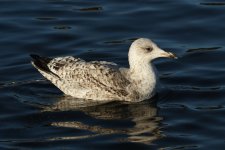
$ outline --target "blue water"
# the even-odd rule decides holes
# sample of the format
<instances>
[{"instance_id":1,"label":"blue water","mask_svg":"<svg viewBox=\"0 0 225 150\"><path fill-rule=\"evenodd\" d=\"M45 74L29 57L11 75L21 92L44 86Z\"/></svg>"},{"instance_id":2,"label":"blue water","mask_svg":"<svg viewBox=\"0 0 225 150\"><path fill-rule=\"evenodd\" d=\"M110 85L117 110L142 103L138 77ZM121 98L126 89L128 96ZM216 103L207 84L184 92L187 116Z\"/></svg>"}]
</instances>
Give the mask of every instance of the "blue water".
<instances>
[{"instance_id":1,"label":"blue water","mask_svg":"<svg viewBox=\"0 0 225 150\"><path fill-rule=\"evenodd\" d=\"M225 146L225 52L225 2L221 0L214 1L206 0L129 0L87 1L79 0L75 1L69 0L0 0L0 149L84 149L154 149L167 150L180 149L191 150L195 149L208 150L223 150ZM115 62L122 66L128 66L127 57L128 48L132 41L140 36L150 38L162 48L175 53L180 57L176 60L162 59L154 61L160 75L161 87L158 91L158 95L152 99L137 103L127 103L113 102L104 104L86 103L65 96L55 87L41 76L30 64L29 54L34 53L50 57L71 55L88 60L102 60Z\"/></svg>"}]
</instances>

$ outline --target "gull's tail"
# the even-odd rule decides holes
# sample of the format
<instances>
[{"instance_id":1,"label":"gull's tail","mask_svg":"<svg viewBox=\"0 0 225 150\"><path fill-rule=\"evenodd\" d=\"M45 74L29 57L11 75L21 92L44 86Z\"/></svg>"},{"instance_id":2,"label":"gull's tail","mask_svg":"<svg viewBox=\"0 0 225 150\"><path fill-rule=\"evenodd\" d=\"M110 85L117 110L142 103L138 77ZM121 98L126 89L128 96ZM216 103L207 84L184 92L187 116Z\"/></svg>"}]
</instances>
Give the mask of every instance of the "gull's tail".
<instances>
[{"instance_id":1,"label":"gull's tail","mask_svg":"<svg viewBox=\"0 0 225 150\"><path fill-rule=\"evenodd\" d=\"M59 78L59 76L51 71L48 66L48 65L51 61L52 59L47 57L43 57L35 54L30 54L30 55L32 59L31 63L32 63L34 67L43 72L49 74L56 76Z\"/></svg>"}]
</instances>

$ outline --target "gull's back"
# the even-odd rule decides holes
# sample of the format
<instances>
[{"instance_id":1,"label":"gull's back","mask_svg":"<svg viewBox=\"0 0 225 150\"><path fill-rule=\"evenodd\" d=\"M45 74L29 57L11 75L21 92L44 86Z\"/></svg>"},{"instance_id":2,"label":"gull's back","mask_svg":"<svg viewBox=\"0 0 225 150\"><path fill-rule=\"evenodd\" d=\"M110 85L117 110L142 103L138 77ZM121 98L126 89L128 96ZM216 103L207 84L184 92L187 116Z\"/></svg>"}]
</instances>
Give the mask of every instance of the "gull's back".
<instances>
[{"instance_id":1,"label":"gull's back","mask_svg":"<svg viewBox=\"0 0 225 150\"><path fill-rule=\"evenodd\" d=\"M72 57L71 56L67 57L60 57L52 59L51 58L41 57L37 55L30 55L33 59L32 63L34 67L38 69L41 74L49 80L62 91L66 94L74 97L81 98L97 100L125 100L131 95L127 89L130 83L119 70L116 64L108 62L102 61L97 61L87 62L81 59Z\"/></svg>"}]
</instances>

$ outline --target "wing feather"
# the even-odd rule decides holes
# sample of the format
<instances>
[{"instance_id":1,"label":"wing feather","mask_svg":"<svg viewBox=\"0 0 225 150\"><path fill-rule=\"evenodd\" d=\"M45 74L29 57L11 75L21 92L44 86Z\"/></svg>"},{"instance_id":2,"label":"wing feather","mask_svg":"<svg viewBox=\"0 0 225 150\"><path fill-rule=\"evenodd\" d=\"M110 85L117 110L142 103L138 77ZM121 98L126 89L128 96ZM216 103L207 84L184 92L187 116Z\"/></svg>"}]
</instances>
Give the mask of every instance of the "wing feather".
<instances>
[{"instance_id":1,"label":"wing feather","mask_svg":"<svg viewBox=\"0 0 225 150\"><path fill-rule=\"evenodd\" d=\"M71 83L71 84L76 85L85 89L102 89L112 93L117 92L123 93L123 95L126 95L125 89L129 82L121 73L119 69L115 63L108 62L102 61L98 62L98 61L87 62L81 59L68 56L70 57L60 57L52 59L48 64L49 69L54 73L58 75L61 79Z\"/></svg>"}]
</instances>

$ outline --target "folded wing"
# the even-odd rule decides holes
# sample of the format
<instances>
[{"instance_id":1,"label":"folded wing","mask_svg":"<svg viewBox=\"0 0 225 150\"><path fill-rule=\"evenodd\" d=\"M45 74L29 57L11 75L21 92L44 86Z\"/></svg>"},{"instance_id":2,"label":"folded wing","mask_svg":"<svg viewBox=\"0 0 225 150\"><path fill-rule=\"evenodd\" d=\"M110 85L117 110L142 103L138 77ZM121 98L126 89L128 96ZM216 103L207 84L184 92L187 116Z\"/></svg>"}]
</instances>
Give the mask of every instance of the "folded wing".
<instances>
[{"instance_id":1,"label":"folded wing","mask_svg":"<svg viewBox=\"0 0 225 150\"><path fill-rule=\"evenodd\" d=\"M65 93L73 96L79 95L79 92L85 96L94 94L103 93L107 94L113 98L113 95L118 94L125 97L128 93L126 91L126 87L130 84L128 80L122 75L118 68L116 64L108 62L102 61L97 61L87 62L81 59L72 57L71 56L67 57L60 57L52 59L50 58L41 57L37 55L30 55L33 59L32 63L47 79L51 81ZM101 94L99 96L103 97ZM82 97L81 95L77 97Z\"/></svg>"}]
</instances>

